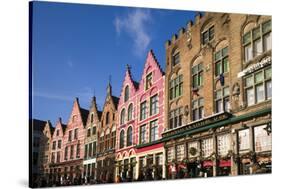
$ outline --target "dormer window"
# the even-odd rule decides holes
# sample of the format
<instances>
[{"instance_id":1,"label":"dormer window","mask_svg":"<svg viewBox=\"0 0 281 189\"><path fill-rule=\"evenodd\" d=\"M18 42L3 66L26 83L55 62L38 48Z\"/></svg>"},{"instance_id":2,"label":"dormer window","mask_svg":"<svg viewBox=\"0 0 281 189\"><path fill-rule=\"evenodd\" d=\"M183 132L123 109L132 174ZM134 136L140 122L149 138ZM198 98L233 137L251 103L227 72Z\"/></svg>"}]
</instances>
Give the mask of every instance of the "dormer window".
<instances>
[{"instance_id":1,"label":"dormer window","mask_svg":"<svg viewBox=\"0 0 281 189\"><path fill-rule=\"evenodd\" d=\"M152 85L152 72L150 73L146 76L146 83L145 88L146 90L150 88Z\"/></svg>"},{"instance_id":2,"label":"dormer window","mask_svg":"<svg viewBox=\"0 0 281 189\"><path fill-rule=\"evenodd\" d=\"M127 102L129 98L129 86L126 86L125 91L124 98L124 102Z\"/></svg>"}]
</instances>

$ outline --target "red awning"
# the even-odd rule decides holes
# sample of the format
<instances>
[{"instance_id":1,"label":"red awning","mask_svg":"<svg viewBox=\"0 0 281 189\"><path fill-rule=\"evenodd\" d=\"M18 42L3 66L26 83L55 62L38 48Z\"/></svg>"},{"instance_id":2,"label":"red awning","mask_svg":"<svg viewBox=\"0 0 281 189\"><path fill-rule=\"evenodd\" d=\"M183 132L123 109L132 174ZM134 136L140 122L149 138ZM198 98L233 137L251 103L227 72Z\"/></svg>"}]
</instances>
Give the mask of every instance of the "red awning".
<instances>
[{"instance_id":1,"label":"red awning","mask_svg":"<svg viewBox=\"0 0 281 189\"><path fill-rule=\"evenodd\" d=\"M231 160L220 160L219 163L219 167L231 167Z\"/></svg>"},{"instance_id":2,"label":"red awning","mask_svg":"<svg viewBox=\"0 0 281 189\"><path fill-rule=\"evenodd\" d=\"M211 161L204 161L203 163L203 167L209 167L213 166L213 162Z\"/></svg>"}]
</instances>

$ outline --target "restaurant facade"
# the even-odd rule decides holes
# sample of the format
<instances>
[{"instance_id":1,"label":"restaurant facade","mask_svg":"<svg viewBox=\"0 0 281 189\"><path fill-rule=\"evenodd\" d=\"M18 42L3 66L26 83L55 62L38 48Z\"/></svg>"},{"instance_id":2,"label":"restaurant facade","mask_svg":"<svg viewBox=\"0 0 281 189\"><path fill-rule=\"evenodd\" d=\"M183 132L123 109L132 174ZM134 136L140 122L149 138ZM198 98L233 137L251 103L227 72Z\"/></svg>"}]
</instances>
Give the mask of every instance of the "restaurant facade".
<instances>
[{"instance_id":1,"label":"restaurant facade","mask_svg":"<svg viewBox=\"0 0 281 189\"><path fill-rule=\"evenodd\" d=\"M166 97L165 106L166 130L162 135L162 140L165 144L166 164L166 178L170 179L177 178L203 177L265 173L271 172L271 62L271 16L265 16L218 13L205 13L204 16L198 14L193 22L188 22L187 27L179 30L166 44Z\"/></svg>"}]
</instances>

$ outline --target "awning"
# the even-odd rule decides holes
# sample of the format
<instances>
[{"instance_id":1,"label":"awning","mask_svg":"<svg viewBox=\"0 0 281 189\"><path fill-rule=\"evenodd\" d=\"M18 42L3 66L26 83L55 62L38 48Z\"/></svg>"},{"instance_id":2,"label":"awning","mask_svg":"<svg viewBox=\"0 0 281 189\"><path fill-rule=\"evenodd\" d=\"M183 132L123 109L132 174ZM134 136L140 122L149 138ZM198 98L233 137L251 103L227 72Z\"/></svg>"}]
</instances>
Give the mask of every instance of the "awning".
<instances>
[{"instance_id":1,"label":"awning","mask_svg":"<svg viewBox=\"0 0 281 189\"><path fill-rule=\"evenodd\" d=\"M220 160L219 163L219 167L231 167L231 160Z\"/></svg>"},{"instance_id":2,"label":"awning","mask_svg":"<svg viewBox=\"0 0 281 189\"><path fill-rule=\"evenodd\" d=\"M213 166L213 161L203 161L203 167L209 167Z\"/></svg>"}]
</instances>

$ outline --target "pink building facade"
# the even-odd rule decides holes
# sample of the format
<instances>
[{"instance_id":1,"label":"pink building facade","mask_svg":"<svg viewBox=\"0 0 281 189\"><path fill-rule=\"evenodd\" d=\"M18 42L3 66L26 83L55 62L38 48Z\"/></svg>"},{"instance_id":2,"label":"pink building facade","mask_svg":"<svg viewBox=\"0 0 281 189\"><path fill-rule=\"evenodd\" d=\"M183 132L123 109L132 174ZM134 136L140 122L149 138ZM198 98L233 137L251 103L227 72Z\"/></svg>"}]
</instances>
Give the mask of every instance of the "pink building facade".
<instances>
[{"instance_id":1,"label":"pink building facade","mask_svg":"<svg viewBox=\"0 0 281 189\"><path fill-rule=\"evenodd\" d=\"M77 97L74 102L71 114L67 124L63 140L63 149L62 166L64 178L67 182L73 182L77 179L82 178L83 168L84 147L85 133L85 127L87 119L89 113L88 110L86 110L80 107L79 102Z\"/></svg>"},{"instance_id":2,"label":"pink building facade","mask_svg":"<svg viewBox=\"0 0 281 189\"><path fill-rule=\"evenodd\" d=\"M63 160L62 156L63 150L63 144L64 134L66 127L67 126L63 124L61 118L59 118L57 122L53 133L52 138L50 145L50 153L49 164L51 176L51 179L54 181L60 181L63 176L62 169L62 164Z\"/></svg>"},{"instance_id":3,"label":"pink building facade","mask_svg":"<svg viewBox=\"0 0 281 189\"><path fill-rule=\"evenodd\" d=\"M164 100L165 88L165 75L160 66L152 50L150 50L147 56L137 94L136 113L137 126L135 135L137 139L136 153L136 158L138 163L137 170L137 178L140 180L144 179L149 180L155 180L164 178L165 169L164 162L165 157L164 152L163 143L161 143L161 135L164 130L164 106L165 98Z\"/></svg>"},{"instance_id":4,"label":"pink building facade","mask_svg":"<svg viewBox=\"0 0 281 189\"><path fill-rule=\"evenodd\" d=\"M143 71L140 82L138 83L133 80L129 66L127 68L122 87L118 108L118 121L116 147L116 178L125 181L148 179L162 179L164 174L164 150L163 145L160 140L161 138L161 134L164 130L164 96L165 76L158 63L152 50L150 50L147 55Z\"/></svg>"},{"instance_id":5,"label":"pink building facade","mask_svg":"<svg viewBox=\"0 0 281 189\"><path fill-rule=\"evenodd\" d=\"M116 147L116 160L117 164L115 174L117 179L119 177L124 180L124 179L128 180L137 179L136 164L136 152L135 147L138 142L136 131L137 127L137 116L136 112L138 83L133 80L132 77L129 66L128 65L123 83L120 97L118 107L118 119Z\"/></svg>"}]
</instances>

